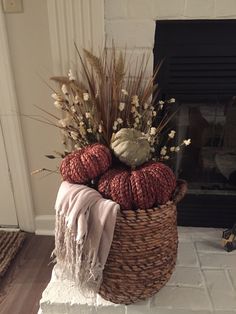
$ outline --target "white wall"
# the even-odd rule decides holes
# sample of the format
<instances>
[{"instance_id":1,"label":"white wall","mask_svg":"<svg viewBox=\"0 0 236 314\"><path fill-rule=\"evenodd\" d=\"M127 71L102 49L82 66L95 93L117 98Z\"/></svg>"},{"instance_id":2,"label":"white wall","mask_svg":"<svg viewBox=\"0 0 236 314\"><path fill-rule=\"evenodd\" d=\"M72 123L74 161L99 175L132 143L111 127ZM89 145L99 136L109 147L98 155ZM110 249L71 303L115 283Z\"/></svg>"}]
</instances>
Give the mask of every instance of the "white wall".
<instances>
[{"instance_id":1,"label":"white wall","mask_svg":"<svg viewBox=\"0 0 236 314\"><path fill-rule=\"evenodd\" d=\"M133 57L140 54L141 52L146 51L152 55L152 50L154 45L155 23L156 20L178 19L236 19L236 0L105 0L105 29L109 45L113 39L117 47L126 48L132 52ZM153 58L150 58L149 67L150 75L152 72Z\"/></svg>"},{"instance_id":2,"label":"white wall","mask_svg":"<svg viewBox=\"0 0 236 314\"><path fill-rule=\"evenodd\" d=\"M24 0L24 12L17 14L6 14L6 21L12 64L18 102L21 114L32 115L42 114L38 110L34 108L34 104L42 107L47 110L54 110L50 96L51 92L43 82L42 78L47 81L52 73L52 62L50 46L47 5L47 0ZM44 167L49 168L55 168L56 162L47 159L43 155L52 153L53 150L61 150L60 139L57 129L23 117L21 117L24 141L28 162L28 168L29 172L36 169ZM60 177L55 175L50 175L44 179L36 176L30 177L34 204L35 215L40 215L53 214L54 205L56 193L59 183Z\"/></svg>"}]
</instances>

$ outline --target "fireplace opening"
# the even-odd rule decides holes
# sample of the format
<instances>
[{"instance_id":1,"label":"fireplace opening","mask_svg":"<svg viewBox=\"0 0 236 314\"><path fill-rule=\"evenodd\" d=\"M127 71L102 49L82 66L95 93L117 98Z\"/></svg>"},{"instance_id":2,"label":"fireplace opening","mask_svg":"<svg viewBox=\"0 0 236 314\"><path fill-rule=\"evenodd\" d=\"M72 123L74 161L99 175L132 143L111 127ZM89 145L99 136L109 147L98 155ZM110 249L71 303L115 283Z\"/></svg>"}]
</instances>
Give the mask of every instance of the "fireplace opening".
<instances>
[{"instance_id":1,"label":"fireplace opening","mask_svg":"<svg viewBox=\"0 0 236 314\"><path fill-rule=\"evenodd\" d=\"M176 144L186 138L191 138L192 144L182 153L178 153L171 163L178 177L188 181L189 189L186 198L180 205L178 215L178 224L188 226L231 227L236 220L236 89L236 38L235 34L236 20L222 20L208 21L200 20L198 21L156 21L156 27L154 53L154 67L163 59L163 63L157 79L161 91L160 98L165 99L173 97L177 100L173 110L178 109L171 126L177 131Z\"/></svg>"}]
</instances>

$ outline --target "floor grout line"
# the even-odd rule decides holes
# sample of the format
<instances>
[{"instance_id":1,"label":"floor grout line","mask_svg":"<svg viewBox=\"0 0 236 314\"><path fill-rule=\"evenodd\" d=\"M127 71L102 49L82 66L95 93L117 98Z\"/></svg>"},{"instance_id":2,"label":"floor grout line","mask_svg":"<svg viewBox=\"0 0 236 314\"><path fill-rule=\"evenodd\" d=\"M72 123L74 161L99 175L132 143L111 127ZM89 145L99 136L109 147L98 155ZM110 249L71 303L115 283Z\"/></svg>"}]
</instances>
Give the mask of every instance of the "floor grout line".
<instances>
[{"instance_id":1,"label":"floor grout line","mask_svg":"<svg viewBox=\"0 0 236 314\"><path fill-rule=\"evenodd\" d=\"M181 288L191 288L201 290L203 290L204 286L202 285L203 286L198 286L194 285L181 283ZM168 284L167 282L166 286L169 287L180 287L180 284Z\"/></svg>"},{"instance_id":2,"label":"floor grout line","mask_svg":"<svg viewBox=\"0 0 236 314\"><path fill-rule=\"evenodd\" d=\"M212 298L210 292L208 288L206 279L202 269L201 266L200 257L199 259L198 253L195 242L193 240L193 245L194 249L197 259L199 265L199 269L203 282L204 287L206 294L208 297L209 302L210 306L210 310L213 314L214 312L214 307Z\"/></svg>"},{"instance_id":3,"label":"floor grout line","mask_svg":"<svg viewBox=\"0 0 236 314\"><path fill-rule=\"evenodd\" d=\"M224 256L236 256L236 252L229 253L224 251L223 252L219 251L221 252L214 251L210 251L202 250L197 249L199 253L211 254L215 255L218 254Z\"/></svg>"},{"instance_id":4,"label":"floor grout line","mask_svg":"<svg viewBox=\"0 0 236 314\"><path fill-rule=\"evenodd\" d=\"M229 269L224 269L224 270L226 277L228 280L230 284L232 291L236 296L236 292L235 287L232 280Z\"/></svg>"}]
</instances>

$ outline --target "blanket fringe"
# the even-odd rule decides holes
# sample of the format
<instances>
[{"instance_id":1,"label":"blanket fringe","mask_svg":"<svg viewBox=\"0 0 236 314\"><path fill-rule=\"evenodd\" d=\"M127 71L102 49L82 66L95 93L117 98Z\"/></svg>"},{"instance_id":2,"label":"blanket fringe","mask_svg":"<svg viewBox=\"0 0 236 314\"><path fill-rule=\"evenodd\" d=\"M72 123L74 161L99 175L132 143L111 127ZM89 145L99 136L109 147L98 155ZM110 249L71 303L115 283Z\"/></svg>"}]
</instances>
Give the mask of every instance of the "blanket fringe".
<instances>
[{"instance_id":1,"label":"blanket fringe","mask_svg":"<svg viewBox=\"0 0 236 314\"><path fill-rule=\"evenodd\" d=\"M96 293L98 292L102 282L102 278L103 268L101 264L97 262L94 266L93 264L91 256L89 260L90 255L83 251L86 235L81 242L76 241L76 234L70 229L68 227L66 223L65 216L57 212L56 215L55 240L55 248L54 252L56 261L60 270L64 276L74 281L78 287L81 293L87 297L91 297L91 293Z\"/></svg>"}]
</instances>

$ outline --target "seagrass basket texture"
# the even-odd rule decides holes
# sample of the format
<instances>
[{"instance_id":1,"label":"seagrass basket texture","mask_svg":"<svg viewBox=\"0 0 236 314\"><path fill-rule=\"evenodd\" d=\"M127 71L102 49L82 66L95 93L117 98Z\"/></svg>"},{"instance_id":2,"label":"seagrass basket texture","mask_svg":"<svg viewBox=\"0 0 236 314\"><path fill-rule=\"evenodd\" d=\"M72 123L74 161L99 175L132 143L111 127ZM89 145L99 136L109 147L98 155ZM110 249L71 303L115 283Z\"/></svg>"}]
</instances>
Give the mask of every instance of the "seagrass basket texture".
<instances>
[{"instance_id":1,"label":"seagrass basket texture","mask_svg":"<svg viewBox=\"0 0 236 314\"><path fill-rule=\"evenodd\" d=\"M99 293L103 298L114 303L121 304L130 304L150 297L159 291L167 282L171 276L175 266L177 255L178 240L176 216L176 205L181 199L186 192L187 187L185 181L178 181L177 187L172 201L166 204L156 208L145 210L136 210L138 211L127 210L123 211L118 214L112 245L103 273L103 281Z\"/></svg>"}]
</instances>

